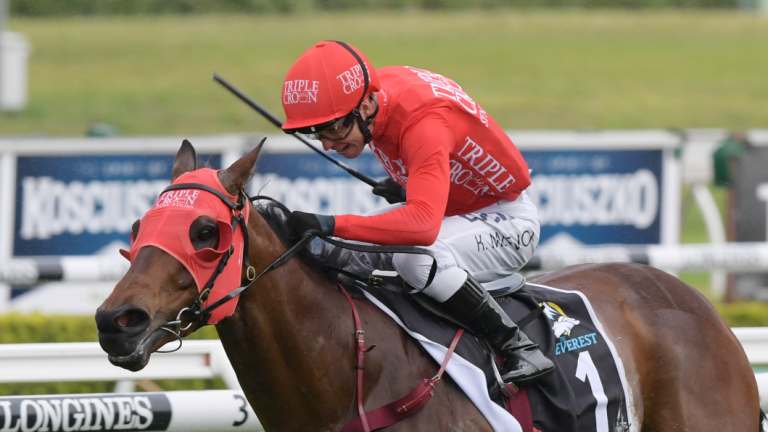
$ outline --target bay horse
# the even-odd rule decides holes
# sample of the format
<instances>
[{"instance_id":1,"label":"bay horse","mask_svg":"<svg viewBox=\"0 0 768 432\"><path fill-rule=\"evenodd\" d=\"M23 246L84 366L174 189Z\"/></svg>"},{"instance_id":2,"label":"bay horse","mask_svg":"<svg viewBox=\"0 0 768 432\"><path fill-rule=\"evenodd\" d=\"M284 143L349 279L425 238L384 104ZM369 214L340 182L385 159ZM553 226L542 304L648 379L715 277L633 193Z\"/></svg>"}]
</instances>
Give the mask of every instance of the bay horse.
<instances>
[{"instance_id":1,"label":"bay horse","mask_svg":"<svg viewBox=\"0 0 768 432\"><path fill-rule=\"evenodd\" d=\"M738 340L702 295L671 275L646 265L618 264L581 265L535 278L535 282L567 290L578 290L588 297L622 360L633 400L630 430L646 432L756 432L760 430L758 392L753 372ZM233 313L215 326L247 399L267 431L336 431L358 415L355 404L355 328L349 304L331 281L301 259L290 259L260 277L241 293ZM157 247L147 246L132 255L131 266L95 314L100 343L114 365L137 371L147 364L151 354L166 343L196 330L202 322L189 323L177 336L168 331L167 323L178 323L188 305L200 300L196 280L179 259ZM364 401L368 407L378 407L404 395L422 378L434 375L438 366L386 315L366 301L355 301L367 339L377 348L366 356ZM453 382L447 378L435 390L433 399L417 414L387 429L394 431L489 431L493 428ZM287 249L259 212L250 210L247 219L247 252L241 268L265 269ZM241 196L257 162L260 145L217 174L222 187L233 197ZM216 249L221 227L204 217L187 226L163 227L189 239L196 249ZM198 170L194 148L185 140L176 156L171 178Z\"/></svg>"}]
</instances>

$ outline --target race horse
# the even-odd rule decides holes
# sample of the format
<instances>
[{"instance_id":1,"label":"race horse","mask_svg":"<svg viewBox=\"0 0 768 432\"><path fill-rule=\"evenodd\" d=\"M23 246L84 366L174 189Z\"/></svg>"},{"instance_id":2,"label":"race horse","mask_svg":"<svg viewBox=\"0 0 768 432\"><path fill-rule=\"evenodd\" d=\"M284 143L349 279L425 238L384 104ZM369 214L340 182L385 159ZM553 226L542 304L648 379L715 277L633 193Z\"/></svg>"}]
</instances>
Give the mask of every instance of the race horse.
<instances>
[{"instance_id":1,"label":"race horse","mask_svg":"<svg viewBox=\"0 0 768 432\"><path fill-rule=\"evenodd\" d=\"M384 313L367 301L342 296L336 282L321 274L304 260L285 256L287 248L261 213L247 210L253 208L243 191L254 170L261 145L215 174L231 199L239 199L246 208L222 207L244 219L231 224L203 214L185 219L183 204L174 209L185 223L161 223L138 227L139 235L187 237L192 248L172 253L145 240L146 247L128 252L132 265L95 313L100 343L113 364L134 371L145 367L154 351L207 323L186 313L210 302L199 286L206 283L184 265L189 255L208 250L213 268L228 246L227 242L242 228L246 251L238 256L236 281L229 289L245 283L230 299L220 297L219 303L237 301L235 309L214 324L248 401L267 431L337 431L360 414L356 405L356 331L364 330L366 340L377 348L365 354L363 402L368 407L378 407L399 398L425 377L434 375L439 366ZM632 399L630 427L624 430L651 432L760 432L760 411L756 381L741 345L704 296L673 276L648 266L619 263L576 266L535 278L536 283L582 292L590 301L622 361ZM491 425L450 378L434 388L434 396L418 413L386 429L393 431L491 431ZM172 179L199 172L194 149L186 139L177 154L172 171ZM209 195L220 201L228 198L200 187L194 197ZM352 300L360 319L357 326L349 309Z\"/></svg>"}]
</instances>

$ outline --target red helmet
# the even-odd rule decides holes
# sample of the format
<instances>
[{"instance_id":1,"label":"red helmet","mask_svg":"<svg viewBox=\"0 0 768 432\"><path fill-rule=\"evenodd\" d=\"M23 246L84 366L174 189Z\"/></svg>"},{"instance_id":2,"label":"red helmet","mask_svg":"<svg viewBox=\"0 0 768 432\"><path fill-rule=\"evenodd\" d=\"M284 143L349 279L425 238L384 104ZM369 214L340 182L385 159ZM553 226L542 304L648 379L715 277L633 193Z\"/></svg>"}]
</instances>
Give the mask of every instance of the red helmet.
<instances>
[{"instance_id":1,"label":"red helmet","mask_svg":"<svg viewBox=\"0 0 768 432\"><path fill-rule=\"evenodd\" d=\"M283 130L290 131L324 124L345 116L352 112L369 93L379 90L379 84L377 76L366 57L357 49L343 42L335 41L320 41L304 52L291 67L285 77L281 97L286 119L282 126Z\"/></svg>"}]
</instances>

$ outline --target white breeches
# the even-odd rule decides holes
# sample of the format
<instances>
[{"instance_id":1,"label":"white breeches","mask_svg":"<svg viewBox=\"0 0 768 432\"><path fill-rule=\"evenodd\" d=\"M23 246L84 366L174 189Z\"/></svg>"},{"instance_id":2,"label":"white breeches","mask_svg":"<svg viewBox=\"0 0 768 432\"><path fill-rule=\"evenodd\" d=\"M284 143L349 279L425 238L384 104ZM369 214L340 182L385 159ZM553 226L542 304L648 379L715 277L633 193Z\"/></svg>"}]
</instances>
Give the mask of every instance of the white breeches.
<instances>
[{"instance_id":1,"label":"white breeches","mask_svg":"<svg viewBox=\"0 0 768 432\"><path fill-rule=\"evenodd\" d=\"M447 217L443 221L437 240L431 246L425 247L434 254L437 269L432 283L421 291L439 302L445 301L462 286L468 273L488 289L498 288L493 283L514 273L524 266L533 255L540 239L540 226L537 209L524 192L516 201L501 201L471 213ZM395 254L393 258L393 267L407 283L416 288L425 286L434 260L425 255Z\"/></svg>"}]
</instances>

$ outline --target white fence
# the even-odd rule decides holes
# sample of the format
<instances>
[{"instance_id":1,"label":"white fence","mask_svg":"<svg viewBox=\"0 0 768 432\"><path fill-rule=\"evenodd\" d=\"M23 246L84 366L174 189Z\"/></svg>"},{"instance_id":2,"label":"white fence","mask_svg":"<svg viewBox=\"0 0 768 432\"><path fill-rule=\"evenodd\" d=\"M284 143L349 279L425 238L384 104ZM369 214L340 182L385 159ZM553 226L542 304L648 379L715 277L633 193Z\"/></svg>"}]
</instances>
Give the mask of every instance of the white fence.
<instances>
[{"instance_id":1,"label":"white fence","mask_svg":"<svg viewBox=\"0 0 768 432\"><path fill-rule=\"evenodd\" d=\"M751 365L757 370L756 376L760 397L760 404L763 410L768 411L768 327L757 327L749 328L746 327L742 328L732 328L735 334L743 346Z\"/></svg>"},{"instance_id":2,"label":"white fence","mask_svg":"<svg viewBox=\"0 0 768 432\"><path fill-rule=\"evenodd\" d=\"M705 271L716 269L735 272L761 271L768 268L768 242L742 242L736 243L709 244L651 245L634 246L616 245L553 248L539 251L524 268L524 270L555 270L571 265L590 263L623 262L634 262L647 264L670 271ZM26 285L53 281L76 282L116 281L128 270L129 263L115 254L114 256L71 256L11 259L6 261L0 261L0 283L6 283Z\"/></svg>"},{"instance_id":3,"label":"white fence","mask_svg":"<svg viewBox=\"0 0 768 432\"><path fill-rule=\"evenodd\" d=\"M230 389L236 390L240 389L236 376L221 345L218 340L185 340L181 350L168 354L154 354L146 368L134 373L112 365L107 360L106 355L97 343L87 342L82 343L6 344L0 345L0 382L8 383L23 382L78 381L100 381L133 382L141 380L170 379L205 379L221 377ZM131 390L126 385L119 385L118 391ZM173 347L172 343L165 346L166 349Z\"/></svg>"},{"instance_id":4,"label":"white fence","mask_svg":"<svg viewBox=\"0 0 768 432\"><path fill-rule=\"evenodd\" d=\"M0 382L8 383L29 382L111 381L117 382L115 394L88 394L0 397L0 431L14 430L15 425L23 425L22 430L143 430L163 430L183 432L206 431L262 431L261 426L243 394L233 370L219 340L187 340L179 351L168 354L155 354L145 368L137 372L131 372L112 365L107 361L106 355L97 343L0 344ZM163 379L206 379L221 377L230 390L186 391L158 393L128 393L137 381Z\"/></svg>"},{"instance_id":5,"label":"white fence","mask_svg":"<svg viewBox=\"0 0 768 432\"><path fill-rule=\"evenodd\" d=\"M539 251L524 268L528 270L556 270L571 265L590 263L623 262L635 262L642 263L670 271L707 271L716 269L734 272L762 271L768 268L768 242L734 242L718 244L696 244L632 246L612 245L587 247L555 248Z\"/></svg>"},{"instance_id":6,"label":"white fence","mask_svg":"<svg viewBox=\"0 0 768 432\"><path fill-rule=\"evenodd\" d=\"M760 244L731 246L725 242L725 227L707 187L713 179L712 154L727 135L727 130L690 130L681 131L651 130L619 131L553 131L517 130L508 132L537 166L543 185L538 202L543 223L569 228L548 251L545 241L530 266L530 270L552 268L589 259L644 262L672 271L701 269L713 272L712 287L715 294L722 295L725 285L724 271L764 270L768 255ZM66 281L114 281L127 269L116 253L118 245L124 247L130 225L151 203L151 199L167 182L170 158L181 140L176 137L133 137L104 139L66 138L0 138L0 310L12 310L81 313L80 305L61 304L51 311L53 302L13 296L5 284L22 285ZM324 170L306 171L324 165L313 153L287 135L271 135L266 151L270 163L260 166L255 188L282 200L291 207L307 211L359 212L373 210L382 201L371 195L368 187L352 178L330 176ZM644 194L626 191L607 179L643 177L651 171L655 182L659 202L647 208L649 217L658 206L658 238L649 239L644 236L636 241L661 244L659 248L631 249L561 251L584 241L576 231L582 226L591 229L590 242L618 243L652 220L631 222L622 218L631 214L614 214L617 207L637 209L626 203ZM681 184L692 184L695 198L706 222L710 244L676 247L678 242ZM191 138L200 153L229 164L258 137L240 134ZM588 181L599 198L593 202L573 198L575 186L567 179ZM631 160L644 159L625 155L624 151L641 151L657 163L633 167ZM768 142L768 130L751 130L749 141L761 146ZM104 291L95 285L81 287L83 296L99 297ZM569 212L561 212L552 204L562 201ZM362 167L378 166L371 154L371 164L363 160ZM306 208L326 202L328 208ZM105 196L118 196L122 199L105 200ZM293 178L298 169L304 176ZM682 148L682 159L674 156Z\"/></svg>"},{"instance_id":7,"label":"white fence","mask_svg":"<svg viewBox=\"0 0 768 432\"><path fill-rule=\"evenodd\" d=\"M732 329L744 348L748 358L753 367L758 368L764 368L768 369L768 327L738 327Z\"/></svg>"},{"instance_id":8,"label":"white fence","mask_svg":"<svg viewBox=\"0 0 768 432\"><path fill-rule=\"evenodd\" d=\"M240 388L233 370L218 340L188 340L179 351L168 354L154 354L147 367L137 372L130 372L112 365L106 359L106 355L97 343L0 344L0 382L98 381L118 381L118 389L125 392L128 387L121 387L120 383L151 379L166 379L171 378L184 379L221 377L233 392L225 396L217 395L230 403L240 393ZM762 408L768 409L768 372L759 372L763 369L768 369L768 327L745 328L732 329L744 348L752 366L758 371L756 375L760 391ZM206 403L206 415L210 414L208 400L190 396L180 396L193 403ZM0 399L0 414L3 404Z\"/></svg>"}]
</instances>

